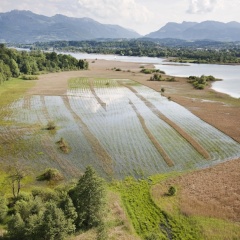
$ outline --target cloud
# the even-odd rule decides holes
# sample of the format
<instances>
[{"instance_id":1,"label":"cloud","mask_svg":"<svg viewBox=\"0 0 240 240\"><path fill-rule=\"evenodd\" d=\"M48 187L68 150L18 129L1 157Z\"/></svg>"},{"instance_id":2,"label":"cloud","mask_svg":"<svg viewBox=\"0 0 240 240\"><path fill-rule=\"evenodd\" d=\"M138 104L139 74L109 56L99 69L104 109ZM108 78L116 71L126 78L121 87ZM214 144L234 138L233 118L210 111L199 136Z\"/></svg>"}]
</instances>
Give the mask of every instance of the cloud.
<instances>
[{"instance_id":1,"label":"cloud","mask_svg":"<svg viewBox=\"0 0 240 240\"><path fill-rule=\"evenodd\" d=\"M149 19L151 15L149 10L143 5L136 2L136 0L97 0L99 1L93 0L78 0L79 8L90 16L104 19L105 21L109 19L111 19L116 22L118 18L119 23L122 19L128 20L126 21L132 22L132 21L140 23L141 22L145 22Z\"/></svg>"},{"instance_id":2,"label":"cloud","mask_svg":"<svg viewBox=\"0 0 240 240\"><path fill-rule=\"evenodd\" d=\"M211 12L216 8L217 8L220 3L220 0L190 0L190 5L188 10L186 11L189 13L193 14L202 13L206 13Z\"/></svg>"}]
</instances>

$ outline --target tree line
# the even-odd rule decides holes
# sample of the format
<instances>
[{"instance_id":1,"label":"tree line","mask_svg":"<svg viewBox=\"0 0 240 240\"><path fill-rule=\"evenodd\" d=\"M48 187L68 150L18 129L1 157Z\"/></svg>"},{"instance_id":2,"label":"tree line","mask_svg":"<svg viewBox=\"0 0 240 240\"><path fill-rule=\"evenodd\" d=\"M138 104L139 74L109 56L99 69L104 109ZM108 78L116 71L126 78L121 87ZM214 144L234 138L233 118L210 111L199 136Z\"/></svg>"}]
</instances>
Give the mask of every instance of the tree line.
<instances>
[{"instance_id":1,"label":"tree line","mask_svg":"<svg viewBox=\"0 0 240 240\"><path fill-rule=\"evenodd\" d=\"M12 77L16 78L22 75L36 75L42 72L48 72L65 71L83 69L88 69L88 62L84 60L78 60L70 55L62 54L58 54L55 52L44 52L40 50L32 51L29 52L25 51L18 51L14 49L7 48L4 44L0 44L0 84L8 80Z\"/></svg>"},{"instance_id":2,"label":"tree line","mask_svg":"<svg viewBox=\"0 0 240 240\"><path fill-rule=\"evenodd\" d=\"M82 52L89 53L111 54L131 56L140 56L170 58L169 57L175 58L171 61L186 62L190 61L196 63L240 63L240 47L238 43L226 43L211 41L206 41L186 42L177 40L145 39L123 40L100 40L78 41L71 41L39 42L29 45L24 45L34 50L41 49L41 50L54 49L60 51Z\"/></svg>"},{"instance_id":3,"label":"tree line","mask_svg":"<svg viewBox=\"0 0 240 240\"><path fill-rule=\"evenodd\" d=\"M104 180L97 176L95 170L91 167L87 167L85 173L81 176L76 184L66 186L66 185L58 187L54 189L36 188L29 193L20 193L8 199L3 196L0 196L0 223L7 223L7 232L1 239L36 240L59 240L64 239L69 235L77 231L84 231L96 227L99 229L99 240L103 234L103 220L105 201L106 187ZM49 169L41 176L41 180L47 176L56 177L56 169ZM51 179L47 178L45 179L49 181ZM14 174L9 177L15 176Z\"/></svg>"}]
</instances>

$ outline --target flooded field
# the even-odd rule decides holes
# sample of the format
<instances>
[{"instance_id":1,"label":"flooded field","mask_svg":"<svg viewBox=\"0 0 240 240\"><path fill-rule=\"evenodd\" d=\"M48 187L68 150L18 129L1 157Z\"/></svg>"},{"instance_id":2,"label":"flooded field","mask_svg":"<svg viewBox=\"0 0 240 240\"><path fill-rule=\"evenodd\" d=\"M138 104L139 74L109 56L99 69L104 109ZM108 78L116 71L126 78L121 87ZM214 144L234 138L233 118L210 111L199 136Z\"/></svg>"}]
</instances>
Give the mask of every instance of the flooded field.
<instances>
[{"instance_id":1,"label":"flooded field","mask_svg":"<svg viewBox=\"0 0 240 240\"><path fill-rule=\"evenodd\" d=\"M62 171L66 177L77 176L79 172L83 171L87 165L93 165L100 175L106 178L116 178L120 179L130 175L139 178L148 176L152 174L205 167L223 161L240 157L240 144L210 125L201 120L181 106L169 100L158 92L130 80L108 79L77 78L69 80L68 89L65 95L57 96L33 95L21 99L8 106L8 115L4 116L5 125L1 127L0 142L1 140L0 159L9 158L21 160L37 169L43 169L47 167L55 167ZM56 144L62 137L69 147L68 153L62 152ZM45 130L49 121L53 121L56 126L56 130L52 131Z\"/></svg>"}]
</instances>

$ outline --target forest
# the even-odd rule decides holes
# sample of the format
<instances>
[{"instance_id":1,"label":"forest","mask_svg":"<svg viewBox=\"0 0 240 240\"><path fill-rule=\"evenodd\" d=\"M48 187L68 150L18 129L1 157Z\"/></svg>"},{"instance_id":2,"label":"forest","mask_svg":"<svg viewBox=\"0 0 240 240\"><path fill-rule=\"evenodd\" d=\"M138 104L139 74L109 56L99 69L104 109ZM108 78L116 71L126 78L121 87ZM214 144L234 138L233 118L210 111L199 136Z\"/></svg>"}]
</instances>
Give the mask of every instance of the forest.
<instances>
[{"instance_id":1,"label":"forest","mask_svg":"<svg viewBox=\"0 0 240 240\"><path fill-rule=\"evenodd\" d=\"M47 50L52 49L56 51L75 52L95 53L104 54L112 54L130 56L146 56L150 57L173 58L171 61L182 62L205 63L235 64L240 64L240 47L238 42L223 42L209 41L207 40L203 41L188 42L183 40L165 39L148 39L126 40L121 39L115 40L100 40L78 41L66 41L44 42L39 42L29 45L18 45L21 47L26 47L35 50Z\"/></svg>"},{"instance_id":2,"label":"forest","mask_svg":"<svg viewBox=\"0 0 240 240\"><path fill-rule=\"evenodd\" d=\"M104 210L106 189L104 180L98 177L96 173L92 167L87 167L85 173L79 178L78 182L66 185L61 185L52 189L35 186L30 192L21 192L21 184L28 175L27 169L20 165L11 167L5 181L9 187L12 187L13 195L11 198L5 198L5 196L0 196L0 224L3 223L7 224L7 232L2 239L17 239L21 240L34 239L59 240L64 239L67 235L72 234L76 231L85 230L101 226ZM42 174L37 177L37 181L44 181L53 184L59 183L63 178L60 172L56 169L48 168ZM101 227L99 233L101 236Z\"/></svg>"},{"instance_id":3,"label":"forest","mask_svg":"<svg viewBox=\"0 0 240 240\"><path fill-rule=\"evenodd\" d=\"M83 69L88 69L88 62L83 60L79 60L69 55L62 54L58 54L54 52L44 52L39 50L35 51L18 51L14 49L7 48L4 44L0 44L0 84L8 80L12 77L16 78L20 76L26 80L30 80L37 79L37 76L28 76L31 75L37 75L40 73L64 71Z\"/></svg>"}]
</instances>

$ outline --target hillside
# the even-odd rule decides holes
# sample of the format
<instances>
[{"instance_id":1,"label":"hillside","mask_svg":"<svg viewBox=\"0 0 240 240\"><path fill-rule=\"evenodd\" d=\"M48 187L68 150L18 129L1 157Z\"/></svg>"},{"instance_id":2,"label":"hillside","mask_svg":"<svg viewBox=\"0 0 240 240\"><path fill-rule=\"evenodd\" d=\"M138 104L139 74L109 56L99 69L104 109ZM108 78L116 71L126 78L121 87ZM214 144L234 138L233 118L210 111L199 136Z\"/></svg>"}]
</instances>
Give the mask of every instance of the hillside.
<instances>
[{"instance_id":1,"label":"hillside","mask_svg":"<svg viewBox=\"0 0 240 240\"><path fill-rule=\"evenodd\" d=\"M117 25L102 24L89 18L72 18L58 14L52 17L35 14L29 11L21 11L15 10L10 12L4 13L0 13L0 42L21 43L29 43L39 41L41 42L59 40L81 40L101 38L136 38L141 36L137 33Z\"/></svg>"},{"instance_id":2,"label":"hillside","mask_svg":"<svg viewBox=\"0 0 240 240\"><path fill-rule=\"evenodd\" d=\"M225 23L214 21L205 21L200 23L194 22L184 22L180 23L170 22L168 23L157 31L146 35L146 37L153 38L160 38L158 39L167 38L175 38L187 40L200 40L205 39L219 41L240 41L240 23L234 22Z\"/></svg>"}]
</instances>

